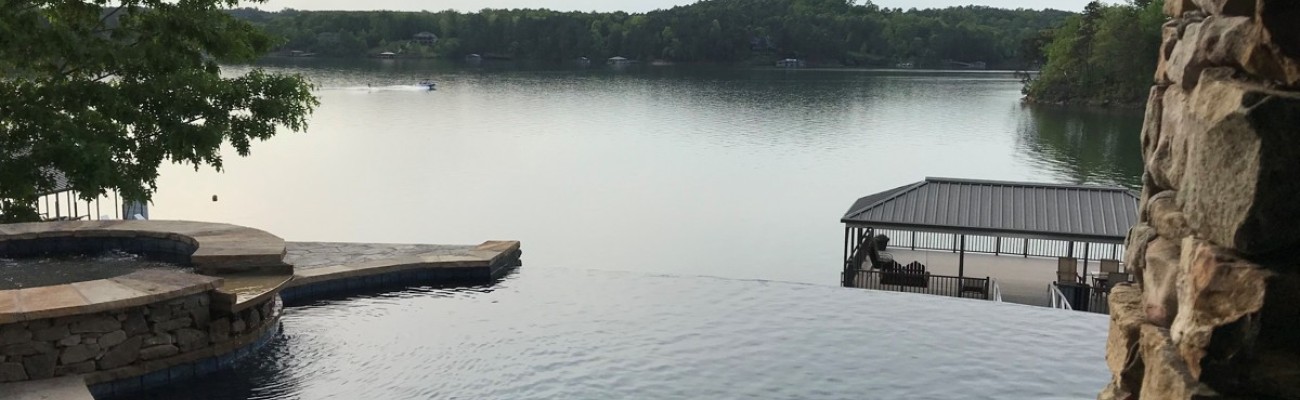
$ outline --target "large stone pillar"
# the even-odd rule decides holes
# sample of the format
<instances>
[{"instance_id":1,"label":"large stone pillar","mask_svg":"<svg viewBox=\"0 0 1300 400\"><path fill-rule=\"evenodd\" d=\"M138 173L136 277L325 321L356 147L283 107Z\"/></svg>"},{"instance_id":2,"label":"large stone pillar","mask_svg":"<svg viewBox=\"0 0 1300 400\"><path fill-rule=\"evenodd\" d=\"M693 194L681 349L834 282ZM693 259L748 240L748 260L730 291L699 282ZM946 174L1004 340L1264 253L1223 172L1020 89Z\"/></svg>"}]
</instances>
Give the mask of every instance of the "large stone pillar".
<instances>
[{"instance_id":1,"label":"large stone pillar","mask_svg":"<svg viewBox=\"0 0 1300 400\"><path fill-rule=\"evenodd\" d=\"M1114 377L1099 399L1300 398L1300 248L1300 0L1167 0L1164 11L1173 19L1165 25L1155 86L1151 90L1142 138L1145 169L1140 223L1129 232L1127 262L1136 273L1137 283L1117 287L1110 297L1112 314L1107 360Z\"/></svg>"}]
</instances>

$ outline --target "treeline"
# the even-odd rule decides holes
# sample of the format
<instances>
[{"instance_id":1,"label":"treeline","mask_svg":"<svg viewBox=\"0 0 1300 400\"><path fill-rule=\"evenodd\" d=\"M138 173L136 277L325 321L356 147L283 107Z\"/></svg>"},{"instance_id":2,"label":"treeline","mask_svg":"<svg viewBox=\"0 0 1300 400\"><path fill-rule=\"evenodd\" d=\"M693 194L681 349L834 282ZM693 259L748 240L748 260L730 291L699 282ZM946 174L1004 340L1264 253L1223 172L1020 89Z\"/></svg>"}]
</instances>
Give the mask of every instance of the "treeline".
<instances>
[{"instance_id":1,"label":"treeline","mask_svg":"<svg viewBox=\"0 0 1300 400\"><path fill-rule=\"evenodd\" d=\"M349 12L285 10L276 13L242 8L230 12L288 40L282 49L345 57L372 55L384 51L416 56L458 58L471 53L550 62L563 62L583 56L598 60L617 55L638 60L725 63L766 62L783 58L801 58L815 64L888 66L908 62L917 67L943 67L945 60L986 63L990 68L1024 68L1043 61L1036 47L1025 44L1041 40L1042 32L1060 24L1074 13L1052 10L1010 10L971 6L932 10L907 10L882 8L868 2L856 5L854 0L706 0L687 6L636 14L623 13L560 12L540 9L484 10L477 12ZM432 47L412 43L412 35L427 31L441 38Z\"/></svg>"},{"instance_id":2,"label":"treeline","mask_svg":"<svg viewBox=\"0 0 1300 400\"><path fill-rule=\"evenodd\" d=\"M1139 106L1145 103L1157 65L1162 26L1166 19L1162 11L1163 0L1133 0L1126 4L1105 5L1097 1L1089 3L1082 14L1070 17L1055 32L1052 40L1043 48L1048 61L1039 77L1026 85L1025 93L1029 101L1043 103Z\"/></svg>"}]
</instances>

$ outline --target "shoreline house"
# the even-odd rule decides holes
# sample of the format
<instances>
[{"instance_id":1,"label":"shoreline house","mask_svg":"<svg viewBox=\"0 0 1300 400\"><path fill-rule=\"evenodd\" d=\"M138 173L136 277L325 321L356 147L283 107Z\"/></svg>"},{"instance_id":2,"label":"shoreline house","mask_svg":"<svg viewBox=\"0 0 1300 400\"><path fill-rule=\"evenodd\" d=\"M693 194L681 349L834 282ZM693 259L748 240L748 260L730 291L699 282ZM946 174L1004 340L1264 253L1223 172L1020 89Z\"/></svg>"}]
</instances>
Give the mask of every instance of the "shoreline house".
<instances>
[{"instance_id":1,"label":"shoreline house","mask_svg":"<svg viewBox=\"0 0 1300 400\"><path fill-rule=\"evenodd\" d=\"M623 57L619 56L615 56L608 59L607 64L611 66L626 66L631 64L636 61Z\"/></svg>"},{"instance_id":2,"label":"shoreline house","mask_svg":"<svg viewBox=\"0 0 1300 400\"><path fill-rule=\"evenodd\" d=\"M793 58L788 58L776 62L776 67L781 68L802 68L806 66L806 62L804 60Z\"/></svg>"},{"instance_id":3,"label":"shoreline house","mask_svg":"<svg viewBox=\"0 0 1300 400\"><path fill-rule=\"evenodd\" d=\"M430 32L424 31L426 32L421 32L414 35L413 36L412 42L422 45L427 46L434 46L438 42L439 38L436 34Z\"/></svg>"}]
</instances>

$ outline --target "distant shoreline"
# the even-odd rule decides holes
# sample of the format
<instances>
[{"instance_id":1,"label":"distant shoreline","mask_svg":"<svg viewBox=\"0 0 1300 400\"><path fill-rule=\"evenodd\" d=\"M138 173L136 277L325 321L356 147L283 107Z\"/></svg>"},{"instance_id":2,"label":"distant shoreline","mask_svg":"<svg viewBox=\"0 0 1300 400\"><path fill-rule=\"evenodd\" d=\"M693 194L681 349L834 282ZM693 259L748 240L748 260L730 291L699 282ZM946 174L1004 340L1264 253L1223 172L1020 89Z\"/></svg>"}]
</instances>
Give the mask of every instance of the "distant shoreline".
<instances>
[{"instance_id":1,"label":"distant shoreline","mask_svg":"<svg viewBox=\"0 0 1300 400\"><path fill-rule=\"evenodd\" d=\"M723 68L784 70L797 71L903 71L926 72L956 72L1001 74L1031 73L1038 74L1039 70L1025 70L993 68L986 69L902 68L883 66L823 65L792 68L753 63L681 62L676 61L659 63L657 61L636 62L622 68L660 68L682 66L709 66ZM292 56L281 54L267 54L259 59L282 60L314 60L347 61L372 60L379 61L435 61L464 66L518 64L560 66L573 66L577 63L572 61L564 62L520 59L510 60L485 60L477 64L451 58L428 56L405 56L388 58L370 55L361 57L353 56ZM607 63L594 61L584 68L611 68Z\"/></svg>"}]
</instances>

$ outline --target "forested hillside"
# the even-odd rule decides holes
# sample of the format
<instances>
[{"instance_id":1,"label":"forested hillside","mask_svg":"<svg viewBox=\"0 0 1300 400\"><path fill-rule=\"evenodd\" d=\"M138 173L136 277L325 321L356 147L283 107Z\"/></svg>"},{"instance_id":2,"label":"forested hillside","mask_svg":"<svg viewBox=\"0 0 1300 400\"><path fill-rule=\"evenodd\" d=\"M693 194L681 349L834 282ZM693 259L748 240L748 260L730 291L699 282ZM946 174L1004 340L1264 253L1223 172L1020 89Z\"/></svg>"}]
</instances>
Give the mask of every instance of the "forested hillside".
<instances>
[{"instance_id":1,"label":"forested hillside","mask_svg":"<svg viewBox=\"0 0 1300 400\"><path fill-rule=\"evenodd\" d=\"M1134 0L1127 4L1107 5L1094 1L1087 6L1082 14L1068 18L1062 27L1056 30L1053 39L1044 49L1048 61L1040 76L1026 87L1026 95L1030 101L1045 103L1069 103L1107 105L1143 105L1154 79L1161 36L1161 27L1166 20L1162 11L1163 0Z\"/></svg>"},{"instance_id":2,"label":"forested hillside","mask_svg":"<svg viewBox=\"0 0 1300 400\"><path fill-rule=\"evenodd\" d=\"M242 8L230 12L288 40L282 49L311 52L326 56L356 57L390 51L407 56L458 58L471 53L559 63L581 57L596 59L619 56L645 61L652 60L722 63L765 63L786 57L801 58L820 65L892 66L898 63L911 63L917 67L943 67L945 60L987 63L989 68L1024 68L1042 60L1035 43L1042 44L1043 32L1061 24L1074 13L1051 10L1008 10L974 6L932 10L889 9L848 0L706 0L695 4L641 14L565 12L534 9L502 10L485 9L479 12L317 12L286 10L274 13ZM411 43L412 35L426 30L441 38L432 47Z\"/></svg>"}]
</instances>

